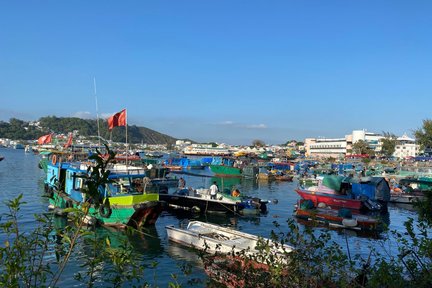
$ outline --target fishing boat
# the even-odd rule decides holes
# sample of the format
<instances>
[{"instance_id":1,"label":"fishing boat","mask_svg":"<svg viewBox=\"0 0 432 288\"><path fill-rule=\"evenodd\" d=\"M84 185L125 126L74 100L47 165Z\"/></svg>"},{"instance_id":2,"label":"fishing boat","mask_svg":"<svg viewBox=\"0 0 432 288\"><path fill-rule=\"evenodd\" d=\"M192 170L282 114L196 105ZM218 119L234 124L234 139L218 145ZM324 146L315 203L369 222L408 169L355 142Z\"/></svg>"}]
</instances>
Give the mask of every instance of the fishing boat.
<instances>
[{"instance_id":1,"label":"fishing boat","mask_svg":"<svg viewBox=\"0 0 432 288\"><path fill-rule=\"evenodd\" d=\"M183 188L171 194L160 194L160 200L165 201L169 207L176 209L180 209L197 213L222 213L248 215L258 215L267 211L267 205L268 201L253 197L235 197L225 193L219 193L216 195L216 199L211 199L209 189L201 188L196 189L190 188Z\"/></svg>"},{"instance_id":2,"label":"fishing boat","mask_svg":"<svg viewBox=\"0 0 432 288\"><path fill-rule=\"evenodd\" d=\"M210 165L209 164L210 169L214 174L215 176L222 177L242 177L242 170L239 166L238 168L236 161L233 159L229 158L213 157L213 159Z\"/></svg>"},{"instance_id":3,"label":"fishing boat","mask_svg":"<svg viewBox=\"0 0 432 288\"><path fill-rule=\"evenodd\" d=\"M264 168L260 168L258 175L257 173L257 178L258 180L267 181L271 181L275 180L275 175L270 171Z\"/></svg>"},{"instance_id":4,"label":"fishing boat","mask_svg":"<svg viewBox=\"0 0 432 288\"><path fill-rule=\"evenodd\" d=\"M217 165L213 164L209 166L211 170L215 175L215 176L228 177L240 177L242 176L241 169L236 167L223 165Z\"/></svg>"},{"instance_id":5,"label":"fishing boat","mask_svg":"<svg viewBox=\"0 0 432 288\"><path fill-rule=\"evenodd\" d=\"M300 200L296 207L294 214L298 218L336 228L340 228L365 231L369 232L380 231L383 229L382 221L378 218L367 215L351 213L353 212L347 208L343 208L336 210L328 207L324 208L319 208L313 204L312 200Z\"/></svg>"},{"instance_id":6,"label":"fishing boat","mask_svg":"<svg viewBox=\"0 0 432 288\"><path fill-rule=\"evenodd\" d=\"M125 170L125 165L117 166L115 165L109 168L111 172L108 177L109 182L103 186L99 187L100 196L104 199L103 203L109 202L110 206L102 204L97 210L92 204L86 221L90 223L95 223L105 226L111 226L122 228L129 226L135 228L155 224L164 207L164 202L159 200L159 194L155 191L148 191L146 186L150 183L143 168L129 167ZM88 169L92 167L91 163L50 162L48 165L45 187L49 198L50 207L57 214L63 214L66 208L81 208L88 199L83 191L85 187L85 177L88 176Z\"/></svg>"},{"instance_id":7,"label":"fishing boat","mask_svg":"<svg viewBox=\"0 0 432 288\"><path fill-rule=\"evenodd\" d=\"M388 202L394 203L409 204L413 204L419 201L423 201L426 197L423 192L405 192L397 190L395 191L391 191L390 196L390 201Z\"/></svg>"},{"instance_id":8,"label":"fishing boat","mask_svg":"<svg viewBox=\"0 0 432 288\"><path fill-rule=\"evenodd\" d=\"M338 207L342 207L346 208L359 210L364 208L363 201L359 199L354 199L350 198L346 195L340 195L329 193L322 192L314 190L308 190L299 188L294 190L303 198L307 200L311 200L316 207L319 203L324 203L329 206Z\"/></svg>"},{"instance_id":9,"label":"fishing boat","mask_svg":"<svg viewBox=\"0 0 432 288\"><path fill-rule=\"evenodd\" d=\"M257 256L258 262L264 262L266 256L262 248L266 243L270 249L268 251L273 257L278 256L281 261L286 260L286 254L294 249L290 246L281 244L265 238L213 224L197 221L190 221L186 228L177 228L172 225L166 226L168 239L177 243L197 249L203 250L208 253L213 254L217 253L228 254L240 254L244 253L245 256Z\"/></svg>"},{"instance_id":10,"label":"fishing boat","mask_svg":"<svg viewBox=\"0 0 432 288\"><path fill-rule=\"evenodd\" d=\"M387 203L390 199L390 187L387 181L382 177L372 177L356 178L328 175L324 177L317 177L318 184L317 186L303 187L301 186L295 190L303 199L310 200L316 205L321 202L329 206L342 207L353 209L383 210L387 208Z\"/></svg>"}]
</instances>

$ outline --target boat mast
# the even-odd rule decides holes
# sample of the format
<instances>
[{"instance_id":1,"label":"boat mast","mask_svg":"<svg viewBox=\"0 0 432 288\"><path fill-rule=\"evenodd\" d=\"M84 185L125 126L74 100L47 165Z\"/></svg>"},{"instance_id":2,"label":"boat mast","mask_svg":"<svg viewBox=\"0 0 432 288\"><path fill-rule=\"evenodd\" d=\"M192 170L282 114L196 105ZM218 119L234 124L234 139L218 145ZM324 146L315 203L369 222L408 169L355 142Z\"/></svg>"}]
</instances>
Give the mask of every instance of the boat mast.
<instances>
[{"instance_id":1,"label":"boat mast","mask_svg":"<svg viewBox=\"0 0 432 288\"><path fill-rule=\"evenodd\" d=\"M100 137L100 129L99 120L98 109L98 105L96 89L96 81L94 76L94 91L96 107L97 124L98 136L98 140L99 146L101 146L100 139L101 135Z\"/></svg>"}]
</instances>

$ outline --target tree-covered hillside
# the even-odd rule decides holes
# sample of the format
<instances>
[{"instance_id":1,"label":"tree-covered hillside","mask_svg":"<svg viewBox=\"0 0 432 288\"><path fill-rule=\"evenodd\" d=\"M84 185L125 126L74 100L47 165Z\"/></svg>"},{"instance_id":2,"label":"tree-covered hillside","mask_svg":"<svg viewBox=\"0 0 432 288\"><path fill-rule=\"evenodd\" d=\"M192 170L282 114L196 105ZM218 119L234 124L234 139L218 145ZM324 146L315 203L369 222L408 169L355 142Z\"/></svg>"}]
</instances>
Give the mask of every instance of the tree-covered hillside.
<instances>
[{"instance_id":1,"label":"tree-covered hillside","mask_svg":"<svg viewBox=\"0 0 432 288\"><path fill-rule=\"evenodd\" d=\"M71 117L61 117L50 116L44 117L34 122L27 122L13 118L8 122L0 121L0 138L8 138L14 140L33 140L47 133L66 134L75 130L82 136L94 136L98 135L97 120L84 119ZM172 137L144 127L139 127L135 125L128 126L128 143L135 143L158 144L171 144L175 143L176 139ZM106 120L99 120L100 131L100 135L107 140L111 139L115 142L125 142L125 127L115 127L112 131L111 136Z\"/></svg>"}]
</instances>

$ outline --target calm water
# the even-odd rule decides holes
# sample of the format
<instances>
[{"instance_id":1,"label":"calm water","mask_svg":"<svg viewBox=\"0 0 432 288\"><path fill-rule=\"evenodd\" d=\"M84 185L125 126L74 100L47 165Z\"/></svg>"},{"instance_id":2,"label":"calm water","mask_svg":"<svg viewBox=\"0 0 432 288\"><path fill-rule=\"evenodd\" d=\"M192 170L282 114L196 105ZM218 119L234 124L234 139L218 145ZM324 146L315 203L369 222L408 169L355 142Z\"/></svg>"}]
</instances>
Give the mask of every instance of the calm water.
<instances>
[{"instance_id":1,"label":"calm water","mask_svg":"<svg viewBox=\"0 0 432 288\"><path fill-rule=\"evenodd\" d=\"M146 235L136 236L127 236L123 233L100 228L96 233L110 238L112 243L122 239L127 239L142 260L142 264L147 267L154 261L159 262L157 270L146 269L143 276L151 283L155 283L160 287L167 287L171 273L182 275L178 266L185 261L194 267L193 276L205 280L206 276L201 267L198 255L195 251L172 243L167 240L165 226L173 224L178 226L185 223L189 216L164 212L160 217L154 227L145 230ZM31 232L35 223L33 214L47 212L48 201L42 197L44 172L38 168L39 156L19 150L0 148L0 155L6 156L4 160L0 162L0 199L2 203L17 196L22 193L27 204L23 205L21 210L22 216L21 221L24 231ZM239 217L215 215L209 215L199 220L235 227L236 229L269 238L275 220L282 226L288 218L292 218L293 209L298 197L294 190L297 184L296 182L272 182L240 181L240 179L218 179L219 185L229 188L233 185L237 185L242 193L270 200L278 199L278 204L268 204L268 213L259 217ZM367 257L369 252L368 245L379 245L378 240L357 236L352 233L332 231L333 239L346 248L346 236L352 253L358 252ZM402 207L390 206L388 215L389 229L403 231L403 222L409 217L417 218L415 213ZM60 285L64 287L81 286L79 282L73 280L73 274L79 271L80 258L85 256L86 247L80 247L63 276ZM209 187L214 178L185 175L186 185L194 187ZM385 243L387 249L396 253L396 246L393 240ZM0 207L0 214L7 212L6 207L3 203ZM64 219L56 218L59 225L64 224ZM180 278L180 282L187 286L185 278ZM382 238L386 238L388 234L382 233ZM198 286L205 287L204 283Z\"/></svg>"}]
</instances>

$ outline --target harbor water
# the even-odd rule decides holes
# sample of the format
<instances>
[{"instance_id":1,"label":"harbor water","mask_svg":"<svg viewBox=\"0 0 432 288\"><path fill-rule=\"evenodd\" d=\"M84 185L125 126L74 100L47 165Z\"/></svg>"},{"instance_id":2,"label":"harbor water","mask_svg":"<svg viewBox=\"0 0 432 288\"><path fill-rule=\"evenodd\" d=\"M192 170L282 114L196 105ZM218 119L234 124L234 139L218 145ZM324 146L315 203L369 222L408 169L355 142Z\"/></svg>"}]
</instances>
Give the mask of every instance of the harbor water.
<instances>
[{"instance_id":1,"label":"harbor water","mask_svg":"<svg viewBox=\"0 0 432 288\"><path fill-rule=\"evenodd\" d=\"M243 195L255 196L263 199L270 200L267 213L257 217L247 217L227 215L214 215L210 214L198 217L183 213L163 212L154 227L147 228L140 234L131 236L121 231L111 231L101 227L96 232L103 237L109 237L111 242L126 240L130 243L145 268L143 278L153 285L160 287L167 287L173 273L180 276L177 281L185 287L189 287L187 280L191 277L203 280L195 287L205 287L206 276L202 267L198 252L168 241L165 228L168 225L182 226L190 219L196 219L231 227L241 231L269 238L275 221L282 225L283 230L287 219L293 218L294 206L300 198L294 190L297 186L298 182L262 182L233 178L216 179L208 176L209 171L197 171L207 176L177 175L183 177L186 181L186 186L196 188L203 187L208 188L215 179L221 188L227 188L238 187ZM41 156L23 152L25 150L0 148L0 152L5 158L0 164L0 215L8 212L5 202L23 194L23 199L26 203L21 207L20 216L20 221L22 232L31 233L35 227L34 213L48 213L48 200L43 197L43 182L44 172L37 167ZM351 253L360 253L367 259L369 252L369 246L382 246L384 239L391 238L389 232L381 233L379 239L360 236L352 232L343 231L331 231L332 239L344 247L348 245ZM81 272L81 260L88 247L77 247L76 252L73 256L59 283L59 287L78 287L84 285L74 279L74 274ZM388 214L384 215L390 230L404 231L404 222L410 217L416 219L416 213L409 207L402 207L389 205ZM191 276L185 277L179 268L183 264L189 264L192 268ZM397 248L394 241L385 241L386 249L396 254ZM59 225L64 225L65 219L56 219ZM0 235L0 242L3 246L4 235ZM158 263L156 268L152 268L154 262ZM317 231L323 230L327 228L316 228ZM97 283L102 288L105 283Z\"/></svg>"}]
</instances>

